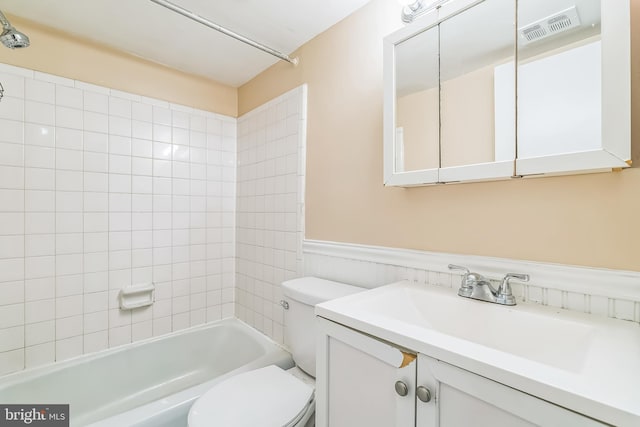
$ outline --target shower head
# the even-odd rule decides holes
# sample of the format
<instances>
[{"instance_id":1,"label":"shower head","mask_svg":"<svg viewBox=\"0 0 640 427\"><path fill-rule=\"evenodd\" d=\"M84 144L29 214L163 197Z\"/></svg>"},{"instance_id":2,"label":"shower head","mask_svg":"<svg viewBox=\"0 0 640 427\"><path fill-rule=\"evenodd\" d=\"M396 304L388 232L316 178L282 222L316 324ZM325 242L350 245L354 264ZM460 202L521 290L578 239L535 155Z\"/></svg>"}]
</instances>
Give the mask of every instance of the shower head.
<instances>
[{"instance_id":1,"label":"shower head","mask_svg":"<svg viewBox=\"0 0 640 427\"><path fill-rule=\"evenodd\" d=\"M0 10L0 24L2 24L2 32L0 35L0 41L7 47L12 49L21 48L25 48L30 45L30 41L28 37L23 33L15 29L9 22L5 16Z\"/></svg>"}]
</instances>

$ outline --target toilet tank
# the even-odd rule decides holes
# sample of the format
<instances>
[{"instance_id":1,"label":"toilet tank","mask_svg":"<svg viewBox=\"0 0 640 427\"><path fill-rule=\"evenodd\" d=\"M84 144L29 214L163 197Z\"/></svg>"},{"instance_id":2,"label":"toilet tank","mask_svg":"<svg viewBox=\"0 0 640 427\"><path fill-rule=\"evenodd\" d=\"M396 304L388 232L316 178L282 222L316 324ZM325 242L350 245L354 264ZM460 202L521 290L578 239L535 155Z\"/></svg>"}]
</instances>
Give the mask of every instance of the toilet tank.
<instances>
[{"instance_id":1,"label":"toilet tank","mask_svg":"<svg viewBox=\"0 0 640 427\"><path fill-rule=\"evenodd\" d=\"M315 317L314 309L315 305L329 300L363 291L364 288L337 282L311 277L305 277L282 282L284 300L289 304L284 316L284 335L285 343L291 351L293 358L299 368L315 378L316 348Z\"/></svg>"}]
</instances>

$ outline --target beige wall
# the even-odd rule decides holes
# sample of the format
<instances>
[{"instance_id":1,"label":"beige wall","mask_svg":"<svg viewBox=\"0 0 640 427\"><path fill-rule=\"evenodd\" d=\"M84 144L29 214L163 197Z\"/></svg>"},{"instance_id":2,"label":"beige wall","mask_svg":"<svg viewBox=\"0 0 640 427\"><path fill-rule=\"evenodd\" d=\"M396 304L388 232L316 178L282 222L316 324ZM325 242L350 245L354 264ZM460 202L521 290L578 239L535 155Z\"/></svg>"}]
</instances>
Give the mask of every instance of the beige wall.
<instances>
[{"instance_id":1,"label":"beige wall","mask_svg":"<svg viewBox=\"0 0 640 427\"><path fill-rule=\"evenodd\" d=\"M237 113L237 89L219 83L205 78L188 74L111 49L74 38L62 33L13 16L7 16L14 26L29 36L31 43L30 48L19 50L0 49L0 62L112 88L235 117Z\"/></svg>"},{"instance_id":2,"label":"beige wall","mask_svg":"<svg viewBox=\"0 0 640 427\"><path fill-rule=\"evenodd\" d=\"M244 113L305 81L309 84L306 225L307 238L467 254L471 254L640 271L640 168L614 173L414 188L384 188L382 184L382 37L400 26L397 2L393 0L373 0L364 8L299 49L301 63L296 69L283 62L275 65L239 89L239 114ZM640 106L640 1L633 1L633 115L637 118ZM640 119L633 123L634 159L640 164Z\"/></svg>"}]
</instances>

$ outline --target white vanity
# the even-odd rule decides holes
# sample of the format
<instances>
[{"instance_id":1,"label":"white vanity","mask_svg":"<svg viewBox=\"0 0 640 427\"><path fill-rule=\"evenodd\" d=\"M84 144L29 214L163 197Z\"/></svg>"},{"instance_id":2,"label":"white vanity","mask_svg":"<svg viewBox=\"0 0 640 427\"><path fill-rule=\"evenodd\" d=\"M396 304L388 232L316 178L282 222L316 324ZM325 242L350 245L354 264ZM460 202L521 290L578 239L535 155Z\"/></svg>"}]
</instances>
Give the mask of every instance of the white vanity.
<instances>
[{"instance_id":1,"label":"white vanity","mask_svg":"<svg viewBox=\"0 0 640 427\"><path fill-rule=\"evenodd\" d=\"M316 424L320 427L380 426L505 427L532 426L583 427L592 426L640 426L640 324L524 303L511 307L459 297L454 290L403 281L318 305L316 309L318 330L317 401Z\"/></svg>"}]
</instances>

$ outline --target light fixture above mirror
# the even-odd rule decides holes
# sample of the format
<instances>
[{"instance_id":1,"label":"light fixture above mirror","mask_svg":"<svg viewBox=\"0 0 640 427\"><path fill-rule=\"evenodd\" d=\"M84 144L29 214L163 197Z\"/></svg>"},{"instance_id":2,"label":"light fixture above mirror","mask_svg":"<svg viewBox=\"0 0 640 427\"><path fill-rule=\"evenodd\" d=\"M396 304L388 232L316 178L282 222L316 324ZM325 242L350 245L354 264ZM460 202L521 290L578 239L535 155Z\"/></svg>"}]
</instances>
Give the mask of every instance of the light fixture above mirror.
<instances>
[{"instance_id":1,"label":"light fixture above mirror","mask_svg":"<svg viewBox=\"0 0 640 427\"><path fill-rule=\"evenodd\" d=\"M403 7L401 14L402 21L406 23L410 23L420 16L430 11L435 9L450 0L397 0Z\"/></svg>"}]
</instances>

